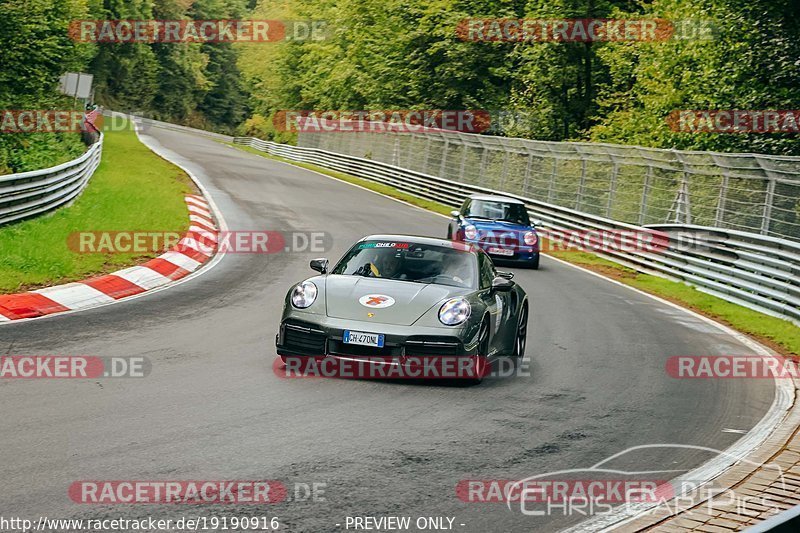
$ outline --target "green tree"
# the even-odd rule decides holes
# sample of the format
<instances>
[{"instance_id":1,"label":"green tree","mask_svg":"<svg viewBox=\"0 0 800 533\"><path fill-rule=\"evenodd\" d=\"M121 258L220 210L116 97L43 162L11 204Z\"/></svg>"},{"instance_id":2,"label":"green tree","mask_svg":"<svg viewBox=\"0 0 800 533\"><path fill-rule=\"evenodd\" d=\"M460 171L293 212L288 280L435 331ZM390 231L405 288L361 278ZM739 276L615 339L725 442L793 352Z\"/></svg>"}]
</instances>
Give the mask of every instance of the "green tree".
<instances>
[{"instance_id":1,"label":"green tree","mask_svg":"<svg viewBox=\"0 0 800 533\"><path fill-rule=\"evenodd\" d=\"M648 16L708 23L713 30L710 38L686 38L648 44L613 44L603 49L601 56L611 73L610 82L602 88L598 99L601 121L590 133L593 140L689 149L786 154L800 154L800 147L796 135L774 134L744 134L682 133L671 130L666 118L675 110L741 109L746 110L797 109L800 99L800 4L791 0L655 0L643 6Z\"/></svg>"},{"instance_id":2,"label":"green tree","mask_svg":"<svg viewBox=\"0 0 800 533\"><path fill-rule=\"evenodd\" d=\"M81 0L1 0L0 5L0 35L4 39L0 50L0 109L70 109L71 100L60 96L56 91L59 77L68 70L80 70L93 50L91 46L81 45L70 39L67 32L70 21L86 17L86 3ZM53 165L79 155L83 148L78 135L69 133L34 133L30 134L0 133L0 174L38 169Z\"/></svg>"}]
</instances>

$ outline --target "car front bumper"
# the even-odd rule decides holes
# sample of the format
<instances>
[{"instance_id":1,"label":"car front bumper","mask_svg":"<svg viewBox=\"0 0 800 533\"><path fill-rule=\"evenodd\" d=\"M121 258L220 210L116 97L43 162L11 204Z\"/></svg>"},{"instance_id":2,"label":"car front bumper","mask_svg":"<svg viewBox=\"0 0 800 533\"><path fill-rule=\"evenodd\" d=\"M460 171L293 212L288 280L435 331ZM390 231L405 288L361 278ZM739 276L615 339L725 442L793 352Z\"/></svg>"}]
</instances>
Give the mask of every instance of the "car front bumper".
<instances>
[{"instance_id":1,"label":"car front bumper","mask_svg":"<svg viewBox=\"0 0 800 533\"><path fill-rule=\"evenodd\" d=\"M477 327L470 326L444 327L430 327L406 326L336 318L298 313L292 313L282 320L276 339L276 348L279 356L327 356L369 358L390 358L394 360L402 360L409 357L442 356L468 356L477 354ZM374 333L384 335L384 344L382 348L343 343L344 330Z\"/></svg>"}]
</instances>

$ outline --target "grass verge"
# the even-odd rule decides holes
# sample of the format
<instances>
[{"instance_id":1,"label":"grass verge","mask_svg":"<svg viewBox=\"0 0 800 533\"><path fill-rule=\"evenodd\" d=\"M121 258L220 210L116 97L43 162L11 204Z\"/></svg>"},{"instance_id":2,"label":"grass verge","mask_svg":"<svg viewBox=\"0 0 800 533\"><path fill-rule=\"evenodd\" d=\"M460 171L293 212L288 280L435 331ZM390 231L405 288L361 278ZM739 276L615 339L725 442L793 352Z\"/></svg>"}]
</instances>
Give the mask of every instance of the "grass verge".
<instances>
[{"instance_id":1,"label":"grass verge","mask_svg":"<svg viewBox=\"0 0 800 533\"><path fill-rule=\"evenodd\" d=\"M70 250L67 243L70 235L80 231L187 231L189 222L184 195L193 192L193 183L183 171L159 157L140 142L133 130L106 132L102 161L84 192L71 206L62 208L51 214L9 225L0 228L0 293L13 293L29 289L84 279L90 276L109 272L137 264L161 254L79 253Z\"/></svg>"},{"instance_id":2,"label":"grass verge","mask_svg":"<svg viewBox=\"0 0 800 533\"><path fill-rule=\"evenodd\" d=\"M636 288L686 307L727 325L758 340L784 355L800 356L800 328L788 321L760 313L705 293L685 284L668 280L660 277L641 273L588 252L550 252L549 255L596 272ZM448 214L453 208L440 203L415 197L388 186L327 169L311 164L295 162L285 158L274 156L245 146L223 143L232 147L264 157L312 170L386 195L441 214Z\"/></svg>"}]
</instances>

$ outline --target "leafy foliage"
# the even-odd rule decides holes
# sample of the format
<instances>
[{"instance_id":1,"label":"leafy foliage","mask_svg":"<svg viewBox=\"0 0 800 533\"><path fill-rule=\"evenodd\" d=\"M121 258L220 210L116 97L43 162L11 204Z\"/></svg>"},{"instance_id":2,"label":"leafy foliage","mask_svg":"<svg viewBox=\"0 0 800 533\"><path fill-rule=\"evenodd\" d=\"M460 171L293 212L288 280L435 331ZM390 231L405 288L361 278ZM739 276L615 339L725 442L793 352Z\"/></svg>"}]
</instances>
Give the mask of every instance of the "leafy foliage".
<instances>
[{"instance_id":1,"label":"leafy foliage","mask_svg":"<svg viewBox=\"0 0 800 533\"><path fill-rule=\"evenodd\" d=\"M672 132L666 120L672 111L684 109L796 109L800 100L800 4L793 0L501 0L484 1L460 0L261 0L253 11L256 18L325 19L330 29L327 40L286 43L270 47L242 47L239 63L253 97L253 109L263 119L282 109L421 108L511 110L524 111L528 119L508 134L550 140L593 140L660 147L790 154L800 153L796 135L766 134L695 134ZM682 31L677 38L654 42L464 42L455 37L458 21L468 18L660 18L716 28L711 40Z\"/></svg>"}]
</instances>

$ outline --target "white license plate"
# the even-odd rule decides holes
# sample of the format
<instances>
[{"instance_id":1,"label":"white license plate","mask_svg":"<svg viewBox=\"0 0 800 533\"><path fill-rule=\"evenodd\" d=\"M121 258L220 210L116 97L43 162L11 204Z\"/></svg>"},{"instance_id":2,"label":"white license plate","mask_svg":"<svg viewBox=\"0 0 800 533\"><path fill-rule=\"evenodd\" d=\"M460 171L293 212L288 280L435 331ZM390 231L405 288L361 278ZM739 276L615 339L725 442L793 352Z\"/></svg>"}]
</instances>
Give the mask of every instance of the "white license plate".
<instances>
[{"instance_id":1,"label":"white license plate","mask_svg":"<svg viewBox=\"0 0 800 533\"><path fill-rule=\"evenodd\" d=\"M489 247L487 251L488 254L494 255L509 256L513 256L514 252L513 250L494 247Z\"/></svg>"},{"instance_id":2,"label":"white license plate","mask_svg":"<svg viewBox=\"0 0 800 533\"><path fill-rule=\"evenodd\" d=\"M345 329L343 336L343 343L375 347L382 348L384 345L384 334L378 334L346 330Z\"/></svg>"}]
</instances>

